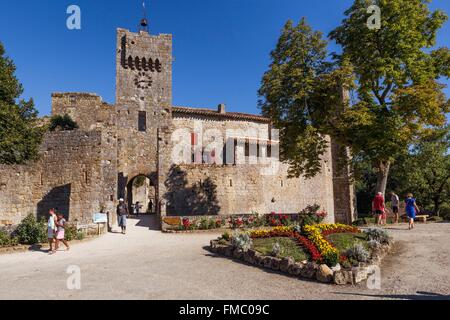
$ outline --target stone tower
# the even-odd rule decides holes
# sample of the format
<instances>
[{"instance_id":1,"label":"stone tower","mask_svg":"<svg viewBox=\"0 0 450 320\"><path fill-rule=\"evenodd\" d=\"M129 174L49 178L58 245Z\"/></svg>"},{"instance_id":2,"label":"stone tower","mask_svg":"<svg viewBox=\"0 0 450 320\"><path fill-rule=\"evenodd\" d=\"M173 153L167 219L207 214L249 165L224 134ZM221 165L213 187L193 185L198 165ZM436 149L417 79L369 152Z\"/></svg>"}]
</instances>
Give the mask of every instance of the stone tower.
<instances>
[{"instance_id":1,"label":"stone tower","mask_svg":"<svg viewBox=\"0 0 450 320\"><path fill-rule=\"evenodd\" d=\"M166 152L163 146L168 145L166 134L169 130L171 122L172 98L172 36L164 34L160 35L151 35L144 31L133 33L124 29L117 29L116 81L117 142L118 164L118 197L127 197L128 184L137 176L142 175L149 177L158 194L158 186L164 183L157 177L161 174L158 169L158 164L162 162L158 157Z\"/></svg>"}]
</instances>

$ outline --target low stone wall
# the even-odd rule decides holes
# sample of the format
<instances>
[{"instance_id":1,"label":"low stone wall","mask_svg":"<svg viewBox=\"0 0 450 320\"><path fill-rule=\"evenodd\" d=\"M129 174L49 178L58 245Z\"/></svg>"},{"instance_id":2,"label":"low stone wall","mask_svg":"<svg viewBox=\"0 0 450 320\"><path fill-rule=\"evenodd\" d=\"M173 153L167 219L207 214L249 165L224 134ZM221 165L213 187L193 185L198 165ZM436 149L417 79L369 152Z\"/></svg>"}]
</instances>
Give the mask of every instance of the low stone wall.
<instances>
[{"instance_id":1,"label":"low stone wall","mask_svg":"<svg viewBox=\"0 0 450 320\"><path fill-rule=\"evenodd\" d=\"M231 245L225 245L219 244L218 240L211 240L209 250L214 253L220 255L233 258L255 266L281 272L297 278L316 280L323 283L333 283L337 285L343 285L350 284L355 285L365 280L373 273L376 266L379 266L382 260L390 251L393 245L393 241L388 244L381 245L381 248L374 252L370 261L366 263L360 263L358 267L354 267L349 270L342 269L339 265L333 268L329 268L326 264L319 265L313 262L306 261L300 262L296 262L290 257L281 259L276 257L269 256L265 256L258 252L251 249L245 252L235 248Z\"/></svg>"}]
</instances>

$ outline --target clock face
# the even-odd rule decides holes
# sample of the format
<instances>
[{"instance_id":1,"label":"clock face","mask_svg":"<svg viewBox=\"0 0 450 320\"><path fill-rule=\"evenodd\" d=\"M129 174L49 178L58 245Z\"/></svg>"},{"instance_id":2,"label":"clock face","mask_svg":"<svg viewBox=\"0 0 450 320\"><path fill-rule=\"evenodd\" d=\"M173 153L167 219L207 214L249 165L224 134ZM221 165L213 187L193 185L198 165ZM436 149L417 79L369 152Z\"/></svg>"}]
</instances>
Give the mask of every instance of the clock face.
<instances>
[{"instance_id":1,"label":"clock face","mask_svg":"<svg viewBox=\"0 0 450 320\"><path fill-rule=\"evenodd\" d=\"M139 72L137 76L135 77L134 82L135 86L139 89L147 89L152 86L153 81L151 77L144 72Z\"/></svg>"}]
</instances>

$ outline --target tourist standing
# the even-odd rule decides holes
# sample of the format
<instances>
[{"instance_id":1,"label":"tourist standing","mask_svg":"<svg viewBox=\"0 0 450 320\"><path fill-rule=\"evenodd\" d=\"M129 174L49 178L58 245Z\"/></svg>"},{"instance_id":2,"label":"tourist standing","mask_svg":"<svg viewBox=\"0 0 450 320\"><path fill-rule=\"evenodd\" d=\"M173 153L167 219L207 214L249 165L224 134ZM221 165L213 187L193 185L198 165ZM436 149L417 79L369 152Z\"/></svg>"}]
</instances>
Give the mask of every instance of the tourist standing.
<instances>
[{"instance_id":1,"label":"tourist standing","mask_svg":"<svg viewBox=\"0 0 450 320\"><path fill-rule=\"evenodd\" d=\"M56 217L55 210L50 208L49 213L49 217L47 227L47 236L49 244L49 254L53 254L57 251L53 247L55 241L56 231Z\"/></svg>"},{"instance_id":2,"label":"tourist standing","mask_svg":"<svg viewBox=\"0 0 450 320\"><path fill-rule=\"evenodd\" d=\"M67 251L71 249L68 243L65 239L65 229L67 221L65 219L63 215L64 214L58 213L57 216L56 226L57 226L56 238L55 251L57 251L59 247L59 243L61 240L65 246L67 250Z\"/></svg>"},{"instance_id":3,"label":"tourist standing","mask_svg":"<svg viewBox=\"0 0 450 320\"><path fill-rule=\"evenodd\" d=\"M117 207L118 223L119 227L121 227L122 233L122 234L126 234L126 230L127 218L128 214L129 214L127 205L125 203L123 198L119 199L119 203Z\"/></svg>"},{"instance_id":4,"label":"tourist standing","mask_svg":"<svg viewBox=\"0 0 450 320\"><path fill-rule=\"evenodd\" d=\"M139 201L138 200L135 204L135 212L138 217L140 214L140 210L141 206Z\"/></svg>"},{"instance_id":5,"label":"tourist standing","mask_svg":"<svg viewBox=\"0 0 450 320\"><path fill-rule=\"evenodd\" d=\"M383 223L383 216L385 212L385 207L383 194L379 191L376 196L374 198L372 202L372 210L375 214L376 221L377 225L382 225Z\"/></svg>"},{"instance_id":6,"label":"tourist standing","mask_svg":"<svg viewBox=\"0 0 450 320\"><path fill-rule=\"evenodd\" d=\"M395 216L395 223L398 223L399 221L399 204L400 204L398 195L394 192L391 192L391 205L393 213Z\"/></svg>"},{"instance_id":7,"label":"tourist standing","mask_svg":"<svg viewBox=\"0 0 450 320\"><path fill-rule=\"evenodd\" d=\"M406 208L406 213L409 219L409 230L410 230L414 228L414 221L416 217L416 211L419 212L420 212L420 210L416 203L416 200L413 198L413 194L409 193L407 196L407 199L405 200Z\"/></svg>"},{"instance_id":8,"label":"tourist standing","mask_svg":"<svg viewBox=\"0 0 450 320\"><path fill-rule=\"evenodd\" d=\"M151 215L153 212L153 199L150 199L149 204L149 210L148 210Z\"/></svg>"}]
</instances>

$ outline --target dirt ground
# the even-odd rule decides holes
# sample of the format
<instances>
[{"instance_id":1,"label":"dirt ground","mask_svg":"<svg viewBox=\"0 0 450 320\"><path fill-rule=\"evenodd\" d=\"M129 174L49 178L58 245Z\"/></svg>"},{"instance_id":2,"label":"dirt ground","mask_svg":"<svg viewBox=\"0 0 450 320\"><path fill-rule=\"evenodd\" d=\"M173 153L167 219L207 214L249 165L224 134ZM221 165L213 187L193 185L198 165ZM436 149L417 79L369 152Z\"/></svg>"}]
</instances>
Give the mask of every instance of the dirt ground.
<instances>
[{"instance_id":1,"label":"dirt ground","mask_svg":"<svg viewBox=\"0 0 450 320\"><path fill-rule=\"evenodd\" d=\"M450 299L450 223L417 224L416 230L408 231L405 223L389 227L389 231L396 241L394 252L385 259L381 268L381 290L368 290L364 283L357 286L336 286L301 280L215 256L204 249L211 239L219 235L215 233L185 234L165 234L148 228L149 222L147 217L131 221L128 234L111 233L94 240L74 245L70 251L61 251L51 256L41 250L0 256L0 299L418 299ZM81 290L69 290L66 283L69 276L67 268L74 265L81 269Z\"/></svg>"}]
</instances>

